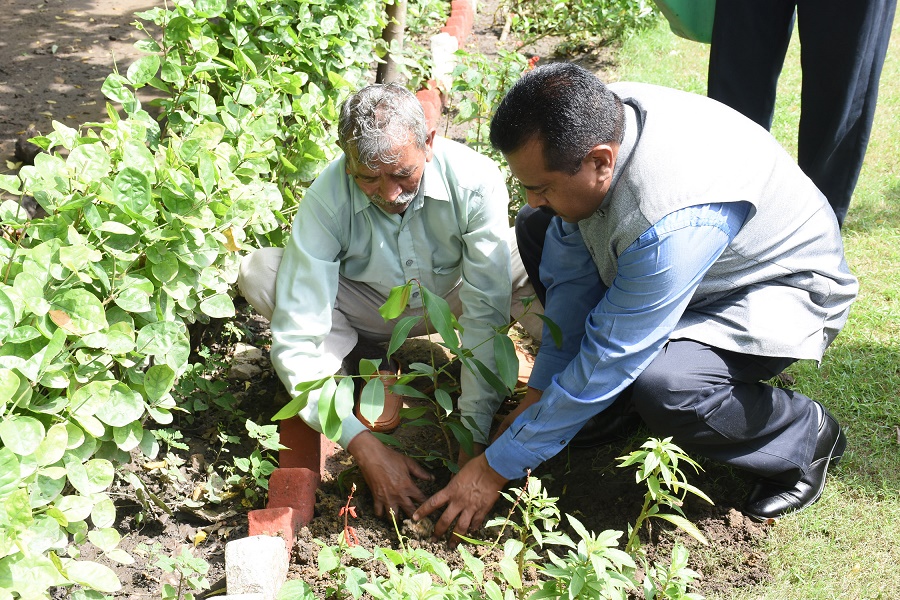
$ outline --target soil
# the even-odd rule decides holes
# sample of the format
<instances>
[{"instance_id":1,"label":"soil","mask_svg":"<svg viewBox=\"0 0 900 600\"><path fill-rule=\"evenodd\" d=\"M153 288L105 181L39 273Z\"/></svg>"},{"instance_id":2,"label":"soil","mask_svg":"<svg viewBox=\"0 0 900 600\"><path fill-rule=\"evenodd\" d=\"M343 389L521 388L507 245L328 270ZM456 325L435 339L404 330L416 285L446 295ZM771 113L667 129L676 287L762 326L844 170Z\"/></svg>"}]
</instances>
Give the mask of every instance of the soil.
<instances>
[{"instance_id":1,"label":"soil","mask_svg":"<svg viewBox=\"0 0 900 600\"><path fill-rule=\"evenodd\" d=\"M185 549L209 563L207 597L224 593L224 545L247 534L247 511L265 506L265 497L237 487L233 496L223 492L219 478L237 457L248 456L255 447L243 428L245 418L266 425L280 406L281 386L266 359L269 336L266 322L244 305L234 324L219 323L197 332L195 339L208 348L206 388L195 391L197 401L205 401L210 408L179 417L173 425L186 449L170 448L173 459L152 469L145 457L137 460L129 467L147 486L142 502L128 481L119 478L111 493L117 502L122 548L135 553L136 563L127 567L97 558L116 570L124 587L115 597L132 599L159 598L162 583L178 584L176 577L156 567L153 551L140 553L140 547L159 544L158 552L172 557ZM106 119L105 102L99 89L107 74L117 67L122 72L138 54L131 46L139 34L131 24L134 11L150 8L154 0L0 0L0 52L0 173L14 173L19 166L15 151L16 140L31 126L40 133L51 131L51 118L71 126ZM695 590L707 596L730 597L732 591L770 579L764 547L767 526L753 523L736 509L750 487L747 478L715 464L704 464L705 471L689 479L715 501L713 506L689 497L682 509L710 541L708 548L661 523L641 536L650 558L666 562L675 539L690 548L690 566L701 575ZM579 518L590 531L627 530L643 503L644 486L636 483L633 470L617 468L615 458L634 450L649 434L643 431L628 440L597 449L566 449L535 471L558 501L559 510ZM353 502L358 516L352 523L363 547L397 546L397 535L392 524L374 517L370 497L352 459L343 450L329 459L317 496L316 517L301 532L294 548L289 578L303 578L324 597L328 582L318 574L316 559L320 547L313 540L336 543L345 523L339 514L353 482L359 487ZM469 48L494 56L498 47L515 48L515 37L499 45L503 22L496 0L481 3ZM229 359L238 341L263 349L259 373L248 380L226 380ZM424 456L447 446L435 427L401 428L397 436L411 455ZM615 79L610 49L602 48L571 58L596 70L605 80ZM460 568L458 554L443 543L414 537L408 543L431 551ZM523 52L549 60L559 40L545 39ZM423 488L428 495L449 481L450 473L439 463L430 463L437 480ZM498 557L496 551L476 551L489 564ZM412 345L403 348L408 362L422 349ZM82 558L92 558L92 545L83 545ZM494 510L504 516L510 508L501 501ZM218 409L215 402L233 402L229 410ZM482 530L477 536L490 540L496 533ZM504 406L503 412L515 407L514 399ZM224 380L228 390L214 388ZM59 598L67 597L64 589L56 591Z\"/></svg>"}]
</instances>

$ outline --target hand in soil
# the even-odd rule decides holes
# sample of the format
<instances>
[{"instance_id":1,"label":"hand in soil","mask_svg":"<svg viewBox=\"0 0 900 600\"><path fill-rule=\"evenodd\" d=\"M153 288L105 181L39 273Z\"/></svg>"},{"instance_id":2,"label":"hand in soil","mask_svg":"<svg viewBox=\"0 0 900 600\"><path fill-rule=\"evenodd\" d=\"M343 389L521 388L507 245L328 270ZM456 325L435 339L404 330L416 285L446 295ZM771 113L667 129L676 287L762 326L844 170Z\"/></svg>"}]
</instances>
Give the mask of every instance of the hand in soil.
<instances>
[{"instance_id":1,"label":"hand in soil","mask_svg":"<svg viewBox=\"0 0 900 600\"><path fill-rule=\"evenodd\" d=\"M471 531L481 527L488 513L499 497L500 491L508 481L490 467L483 453L468 462L450 482L447 486L425 501L413 515L413 521L420 521L442 506L447 506L434 528L434 538L439 539L444 537L452 524L456 522L454 533L466 535ZM447 542L452 548L460 542L460 537L453 536Z\"/></svg>"},{"instance_id":2,"label":"hand in soil","mask_svg":"<svg viewBox=\"0 0 900 600\"><path fill-rule=\"evenodd\" d=\"M433 475L414 460L385 446L367 430L358 435L349 443L347 448L358 464L373 497L375 515L380 517L393 511L397 516L401 508L406 515L412 515L418 505L425 501L425 496L415 483L413 477L424 480L433 480Z\"/></svg>"}]
</instances>

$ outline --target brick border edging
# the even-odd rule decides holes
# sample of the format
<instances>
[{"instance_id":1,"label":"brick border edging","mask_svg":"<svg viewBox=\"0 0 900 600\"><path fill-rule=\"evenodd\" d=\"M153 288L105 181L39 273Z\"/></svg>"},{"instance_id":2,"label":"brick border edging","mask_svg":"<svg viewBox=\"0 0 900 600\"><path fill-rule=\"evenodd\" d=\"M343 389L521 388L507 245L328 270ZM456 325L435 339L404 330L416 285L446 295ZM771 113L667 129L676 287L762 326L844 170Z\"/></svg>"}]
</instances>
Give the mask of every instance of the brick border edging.
<instances>
[{"instance_id":1,"label":"brick border edging","mask_svg":"<svg viewBox=\"0 0 900 600\"><path fill-rule=\"evenodd\" d=\"M475 0L451 0L451 10L446 24L441 28L440 33L452 36L456 40L458 48L462 48L473 30L475 15ZM422 104L429 131L437 129L445 101L444 95L435 79L430 79L424 88L418 91L416 95ZM436 72L440 67L434 64ZM438 58L434 56L434 62L438 62Z\"/></svg>"}]
</instances>

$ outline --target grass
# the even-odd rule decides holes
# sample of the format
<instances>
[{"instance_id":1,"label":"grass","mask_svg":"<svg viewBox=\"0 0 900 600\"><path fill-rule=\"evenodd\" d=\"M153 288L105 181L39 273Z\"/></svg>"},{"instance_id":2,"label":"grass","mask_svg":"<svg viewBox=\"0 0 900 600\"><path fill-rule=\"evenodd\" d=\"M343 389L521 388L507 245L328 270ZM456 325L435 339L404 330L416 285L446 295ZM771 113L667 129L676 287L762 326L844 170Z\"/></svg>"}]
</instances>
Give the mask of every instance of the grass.
<instances>
[{"instance_id":1,"label":"grass","mask_svg":"<svg viewBox=\"0 0 900 600\"><path fill-rule=\"evenodd\" d=\"M900 588L900 426L900 278L895 274L900 259L900 30L900 16L894 22L892 41L881 79L878 108L866 160L843 231L848 264L860 280L861 291L846 328L826 354L821 366L803 363L791 367L796 389L824 403L847 428L849 445L842 464L830 475L822 500L813 507L770 528L766 549L774 582L749 589L732 590L725 597L731 599L854 599L895 598ZM624 42L613 79L648 82L705 94L708 46L676 38L662 21L658 27L636 35ZM773 133L794 156L800 112L799 42L795 33L780 80Z\"/></svg>"}]
</instances>

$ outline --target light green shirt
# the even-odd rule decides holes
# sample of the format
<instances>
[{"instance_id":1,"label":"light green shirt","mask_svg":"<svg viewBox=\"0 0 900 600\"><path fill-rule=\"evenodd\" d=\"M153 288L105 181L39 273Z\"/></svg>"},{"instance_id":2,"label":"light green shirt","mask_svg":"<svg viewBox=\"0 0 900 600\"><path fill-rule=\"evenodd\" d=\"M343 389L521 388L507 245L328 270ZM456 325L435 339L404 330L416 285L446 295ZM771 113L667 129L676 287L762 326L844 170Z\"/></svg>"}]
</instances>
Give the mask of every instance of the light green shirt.
<instances>
[{"instance_id":1,"label":"light green shirt","mask_svg":"<svg viewBox=\"0 0 900 600\"><path fill-rule=\"evenodd\" d=\"M492 160L465 146L443 138L435 138L433 159L426 164L418 195L403 215L390 215L372 203L345 172L346 160L343 156L331 163L308 189L299 207L276 279L276 300L271 326L273 341L270 355L276 372L293 396L297 384L334 374L334 365L323 357L322 345L332 326L332 312L337 295L339 276L366 284L386 298L392 288L415 278L430 292L444 296L462 282L459 295L463 311L458 320L464 330L461 343L491 370L496 372L492 342L493 328L505 326L509 321L511 285L509 249L506 243L508 194L503 176ZM481 378L463 368L459 404L462 415L473 417L480 431L472 430L477 442L485 443L493 416L503 398ZM339 443L344 447L365 428L352 414L343 421ZM321 432L316 397L313 393L300 415L311 427ZM416 292L409 306L421 308L421 299Z\"/></svg>"}]
</instances>

